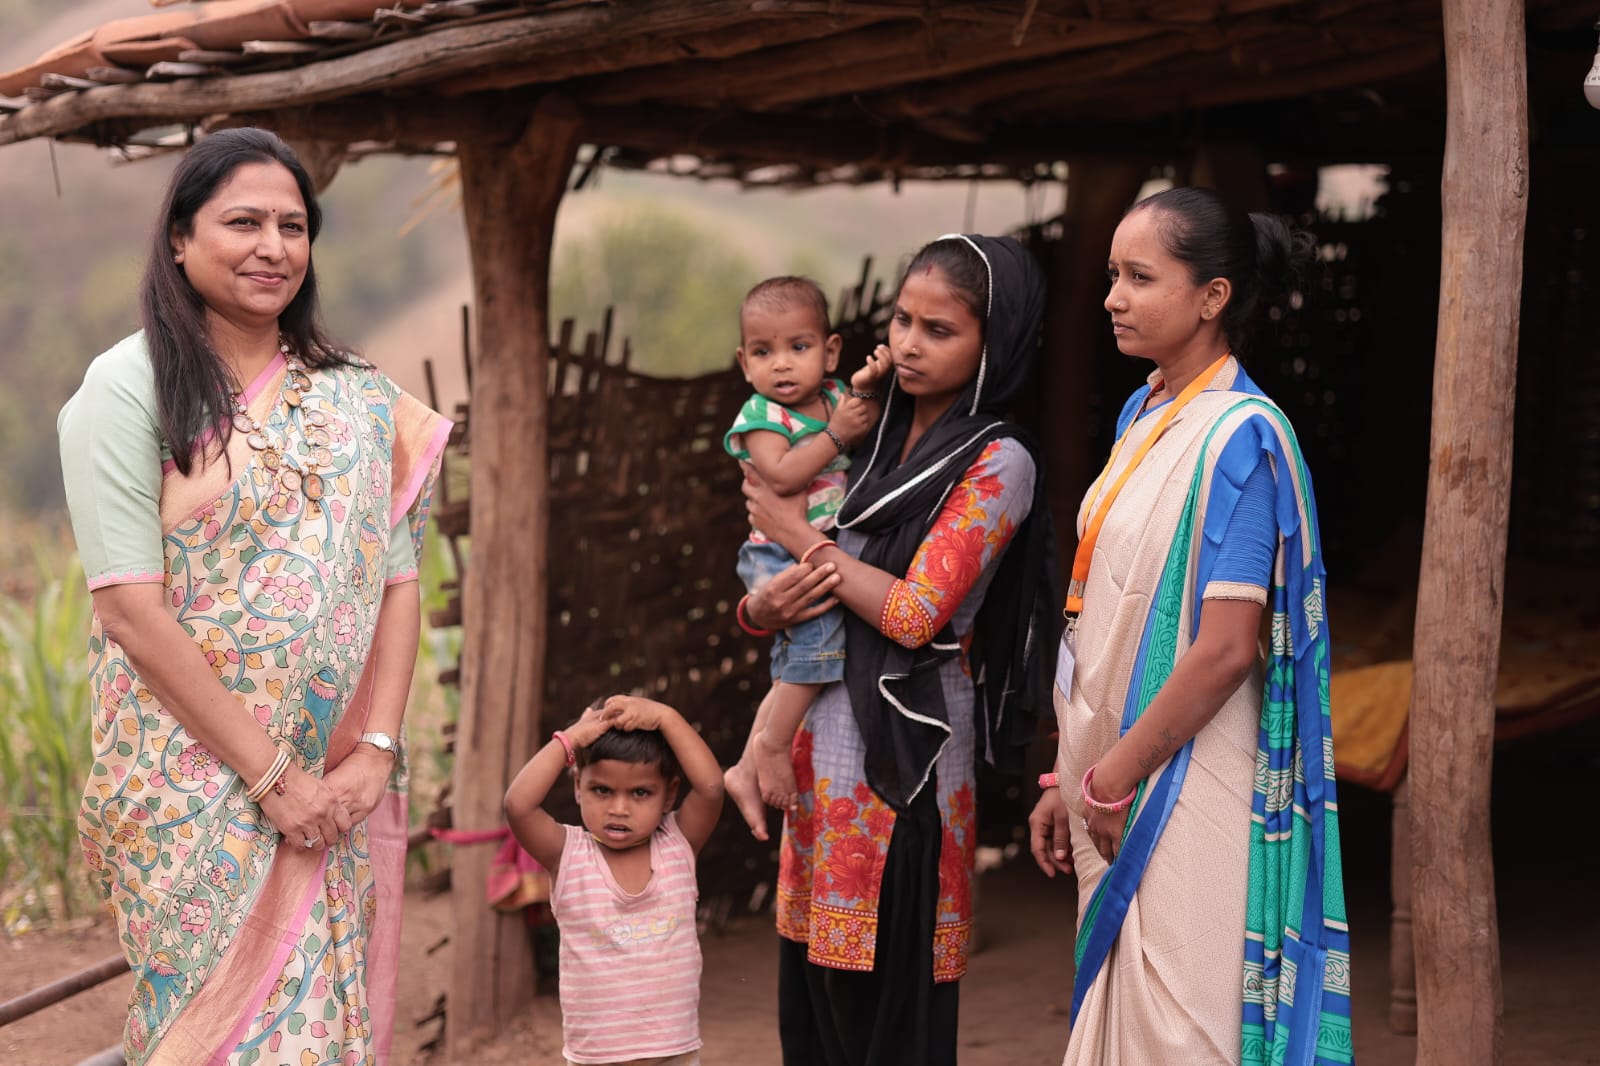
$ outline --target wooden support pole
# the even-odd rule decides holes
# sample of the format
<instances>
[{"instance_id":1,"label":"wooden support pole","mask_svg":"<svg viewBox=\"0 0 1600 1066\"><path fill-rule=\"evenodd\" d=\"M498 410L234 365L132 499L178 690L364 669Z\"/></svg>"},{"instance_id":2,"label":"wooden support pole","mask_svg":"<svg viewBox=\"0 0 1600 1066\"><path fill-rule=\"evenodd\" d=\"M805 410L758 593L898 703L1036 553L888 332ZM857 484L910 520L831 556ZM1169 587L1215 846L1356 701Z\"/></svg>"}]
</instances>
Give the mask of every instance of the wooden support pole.
<instances>
[{"instance_id":1,"label":"wooden support pole","mask_svg":"<svg viewBox=\"0 0 1600 1066\"><path fill-rule=\"evenodd\" d=\"M1525 17L1523 0L1443 0L1448 118L1442 184L1442 262L1427 503L1413 653L1415 665L1409 757L1414 932L1418 983L1418 1066L1492 1066L1502 1059L1502 997L1490 831L1491 774L1510 486L1517 349L1528 178L1528 131Z\"/></svg>"},{"instance_id":2,"label":"wooden support pole","mask_svg":"<svg viewBox=\"0 0 1600 1066\"><path fill-rule=\"evenodd\" d=\"M580 144L580 115L569 101L548 98L535 107L530 120L513 141L464 141L459 148L462 194L475 289L478 343L472 362L470 491L471 551L466 571L461 710L455 740L454 825L463 830L487 830L503 824L502 800L511 778L535 750L540 735L547 632L548 457L547 444L548 281L554 220ZM447 1021L449 1060L470 1061L469 1049L525 1011L534 990L531 946L523 917L491 910L484 901L491 847L455 848L452 885L454 924Z\"/></svg>"},{"instance_id":3,"label":"wooden support pole","mask_svg":"<svg viewBox=\"0 0 1600 1066\"><path fill-rule=\"evenodd\" d=\"M337 175L348 154L348 147L346 142L298 137L284 137L306 169L319 196L323 194Z\"/></svg>"}]
</instances>

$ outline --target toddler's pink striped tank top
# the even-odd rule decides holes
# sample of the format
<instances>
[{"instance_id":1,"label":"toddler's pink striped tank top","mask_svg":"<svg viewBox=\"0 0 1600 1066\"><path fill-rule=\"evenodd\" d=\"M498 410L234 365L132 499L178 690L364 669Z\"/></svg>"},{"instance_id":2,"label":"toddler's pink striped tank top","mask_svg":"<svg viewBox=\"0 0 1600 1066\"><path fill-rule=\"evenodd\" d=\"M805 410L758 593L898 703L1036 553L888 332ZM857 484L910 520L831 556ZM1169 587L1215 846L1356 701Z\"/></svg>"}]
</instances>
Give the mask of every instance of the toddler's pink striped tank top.
<instances>
[{"instance_id":1,"label":"toddler's pink striped tank top","mask_svg":"<svg viewBox=\"0 0 1600 1066\"><path fill-rule=\"evenodd\" d=\"M697 891L694 852L678 826L675 814L668 814L650 840L652 877L637 895L625 892L607 867L602 846L581 826L569 826L550 904L560 930L559 983L566 1057L574 1063L609 1063L680 1054L700 1048L698 1006L702 963L695 922Z\"/></svg>"}]
</instances>

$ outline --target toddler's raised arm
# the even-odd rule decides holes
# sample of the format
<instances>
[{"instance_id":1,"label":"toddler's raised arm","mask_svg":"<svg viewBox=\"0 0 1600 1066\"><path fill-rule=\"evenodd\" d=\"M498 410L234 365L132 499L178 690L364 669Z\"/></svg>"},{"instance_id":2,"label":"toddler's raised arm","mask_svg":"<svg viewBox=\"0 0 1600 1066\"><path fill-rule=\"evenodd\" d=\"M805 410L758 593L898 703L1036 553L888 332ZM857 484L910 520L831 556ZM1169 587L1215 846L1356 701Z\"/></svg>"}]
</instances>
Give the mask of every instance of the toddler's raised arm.
<instances>
[{"instance_id":1,"label":"toddler's raised arm","mask_svg":"<svg viewBox=\"0 0 1600 1066\"><path fill-rule=\"evenodd\" d=\"M504 801L504 812L513 834L523 848L555 877L566 838L566 828L545 811L542 805L567 764L568 748L554 737L525 764L508 789ZM579 721L563 732L573 747L587 747L612 727L615 716L603 708L591 707L585 711Z\"/></svg>"}]
</instances>

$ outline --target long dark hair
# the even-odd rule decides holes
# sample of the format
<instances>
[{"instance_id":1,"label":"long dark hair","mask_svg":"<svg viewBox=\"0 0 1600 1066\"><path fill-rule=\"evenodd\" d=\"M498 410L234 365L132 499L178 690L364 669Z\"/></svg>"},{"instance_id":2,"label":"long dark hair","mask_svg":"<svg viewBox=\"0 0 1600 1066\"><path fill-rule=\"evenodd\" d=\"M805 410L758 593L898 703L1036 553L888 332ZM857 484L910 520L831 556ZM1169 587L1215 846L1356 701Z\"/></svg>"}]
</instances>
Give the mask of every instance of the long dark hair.
<instances>
[{"instance_id":1,"label":"long dark hair","mask_svg":"<svg viewBox=\"0 0 1600 1066\"><path fill-rule=\"evenodd\" d=\"M1291 229L1280 216L1264 213L1246 213L1229 208L1212 189L1201 187L1178 187L1152 195L1129 209L1158 211L1157 232L1166 250L1189 268L1192 284L1203 285L1215 278L1226 278L1232 286L1232 295L1224 309L1221 324L1234 354L1242 359L1248 354L1266 311L1285 302L1314 253L1315 241L1310 233Z\"/></svg>"},{"instance_id":2,"label":"long dark hair","mask_svg":"<svg viewBox=\"0 0 1600 1066\"><path fill-rule=\"evenodd\" d=\"M311 178L292 150L275 133L253 127L212 132L188 151L171 178L152 232L150 251L140 288L141 319L154 372L159 425L179 472L190 473L201 435L215 427L223 454L233 427L223 413L230 411L235 384L210 344L204 303L173 256L172 234L192 235L196 213L243 164L277 162L292 174L306 207L309 239L314 242L321 228L322 216ZM314 264L308 259L302 286L280 316L280 328L304 365L316 367L350 363L352 358L332 342L321 323Z\"/></svg>"}]
</instances>

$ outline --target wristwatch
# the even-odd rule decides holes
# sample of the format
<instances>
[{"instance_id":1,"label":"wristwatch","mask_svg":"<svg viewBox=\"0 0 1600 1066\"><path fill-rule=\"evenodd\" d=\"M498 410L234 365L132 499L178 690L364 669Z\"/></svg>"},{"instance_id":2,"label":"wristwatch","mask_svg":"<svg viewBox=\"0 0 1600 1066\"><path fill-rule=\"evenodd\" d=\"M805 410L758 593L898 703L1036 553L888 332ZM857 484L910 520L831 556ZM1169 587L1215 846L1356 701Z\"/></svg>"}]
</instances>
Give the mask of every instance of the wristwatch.
<instances>
[{"instance_id":1,"label":"wristwatch","mask_svg":"<svg viewBox=\"0 0 1600 1066\"><path fill-rule=\"evenodd\" d=\"M370 744L379 750L392 756L397 755L397 745L395 739L385 732L375 731L371 732L365 732L360 735L358 743L365 743Z\"/></svg>"}]
</instances>

